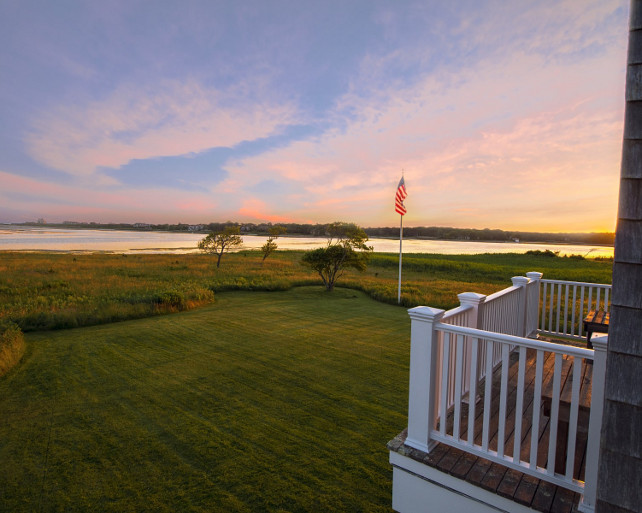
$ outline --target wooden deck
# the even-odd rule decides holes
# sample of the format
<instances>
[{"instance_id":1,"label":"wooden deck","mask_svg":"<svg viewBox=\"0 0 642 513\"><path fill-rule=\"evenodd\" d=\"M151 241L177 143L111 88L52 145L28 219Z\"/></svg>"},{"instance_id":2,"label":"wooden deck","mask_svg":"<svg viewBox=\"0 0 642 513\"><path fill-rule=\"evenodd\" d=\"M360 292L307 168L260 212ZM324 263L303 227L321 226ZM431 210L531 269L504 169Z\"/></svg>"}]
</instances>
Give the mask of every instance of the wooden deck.
<instances>
[{"instance_id":1,"label":"wooden deck","mask_svg":"<svg viewBox=\"0 0 642 513\"><path fill-rule=\"evenodd\" d=\"M564 513L576 511L579 500L578 494L528 475L444 444L439 444L428 454L404 445L405 431L388 444L389 449L410 457L439 470L544 513ZM535 370L535 350L528 350L525 385L524 410L522 425L521 460L530 460L531 433ZM505 435L505 455L513 455L517 377L517 353L512 353L510 366ZM580 415L577 433L574 479L584 480L587 435L584 415ZM489 445L492 450L497 450L500 373L496 371L493 375ZM539 421L537 465L545 468L548 463L548 441L550 434L550 421L543 407L539 413ZM476 416L474 425L475 443L481 444L483 414L483 395L484 387L479 385L482 397L476 398ZM542 403L546 404L546 394L553 376L554 356L548 352L544 365ZM562 402L564 399L564 391L569 388L572 376L572 358L563 360L562 373ZM592 374L592 366L583 364L582 372L584 397L590 401L590 378ZM462 426L468 426L468 405L463 405L461 419ZM452 410L447 418L446 433L452 433L453 415ZM564 462L556 461L557 470L563 468ZM558 431L567 436L563 426L558 426ZM558 442L565 443L565 439L558 434ZM565 421L561 416L560 425Z\"/></svg>"}]
</instances>

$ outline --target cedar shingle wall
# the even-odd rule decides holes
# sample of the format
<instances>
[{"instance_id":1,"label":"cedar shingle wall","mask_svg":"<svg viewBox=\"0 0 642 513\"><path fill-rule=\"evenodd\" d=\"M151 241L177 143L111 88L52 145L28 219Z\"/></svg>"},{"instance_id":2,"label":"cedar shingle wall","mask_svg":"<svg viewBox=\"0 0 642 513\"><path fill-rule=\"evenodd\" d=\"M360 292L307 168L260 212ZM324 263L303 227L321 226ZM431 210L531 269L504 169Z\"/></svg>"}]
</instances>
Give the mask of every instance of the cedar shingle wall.
<instances>
[{"instance_id":1,"label":"cedar shingle wall","mask_svg":"<svg viewBox=\"0 0 642 513\"><path fill-rule=\"evenodd\" d=\"M601 513L642 512L642 246L642 0L632 0L631 5L626 93L626 106L617 230L616 234L611 321L608 346L604 417L600 453L597 512Z\"/></svg>"}]
</instances>

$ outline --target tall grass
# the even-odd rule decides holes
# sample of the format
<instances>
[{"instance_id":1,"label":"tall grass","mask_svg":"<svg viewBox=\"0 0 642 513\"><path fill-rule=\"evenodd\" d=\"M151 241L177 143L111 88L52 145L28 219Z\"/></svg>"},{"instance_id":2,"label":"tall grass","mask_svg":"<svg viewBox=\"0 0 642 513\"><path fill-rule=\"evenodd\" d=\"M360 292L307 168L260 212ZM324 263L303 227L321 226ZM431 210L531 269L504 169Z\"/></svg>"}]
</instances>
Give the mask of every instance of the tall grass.
<instances>
[{"instance_id":1,"label":"tall grass","mask_svg":"<svg viewBox=\"0 0 642 513\"><path fill-rule=\"evenodd\" d=\"M23 355L25 350L25 343L23 334L18 326L12 323L0 324L0 378L4 375L19 362Z\"/></svg>"},{"instance_id":2,"label":"tall grass","mask_svg":"<svg viewBox=\"0 0 642 513\"><path fill-rule=\"evenodd\" d=\"M212 303L219 292L237 290L287 290L293 287L320 283L320 279L311 271L300 264L302 251L278 251L263 263L260 251L247 251L227 255L218 270L213 258L203 254L163 255L143 254L137 255L28 253L6 252L0 254L0 319L15 322L24 331L44 330L92 325L186 310ZM489 294L507 286L511 277L535 270L544 272L545 278L552 278L611 283L611 262L535 255L500 254L488 255L442 255L406 254L403 261L402 307L410 307L422 304L443 308L457 306L457 294L466 291ZM336 285L360 290L381 302L397 304L398 256L389 254L373 254L366 273L348 270Z\"/></svg>"}]
</instances>

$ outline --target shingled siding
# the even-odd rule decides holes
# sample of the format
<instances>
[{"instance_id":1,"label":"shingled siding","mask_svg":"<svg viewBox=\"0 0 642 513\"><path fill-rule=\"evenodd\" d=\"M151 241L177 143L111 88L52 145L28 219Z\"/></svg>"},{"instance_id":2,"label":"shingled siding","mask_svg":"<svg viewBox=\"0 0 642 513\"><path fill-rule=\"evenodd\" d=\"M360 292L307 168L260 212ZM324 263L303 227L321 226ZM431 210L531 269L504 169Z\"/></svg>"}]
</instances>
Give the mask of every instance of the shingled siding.
<instances>
[{"instance_id":1,"label":"shingled siding","mask_svg":"<svg viewBox=\"0 0 642 513\"><path fill-rule=\"evenodd\" d=\"M620 194L613 275L611 322L608 344L604 418L601 437L597 509L599 513L642 511L642 487L639 480L642 475L642 0L632 0L631 5L626 92L626 106L620 187Z\"/></svg>"}]
</instances>

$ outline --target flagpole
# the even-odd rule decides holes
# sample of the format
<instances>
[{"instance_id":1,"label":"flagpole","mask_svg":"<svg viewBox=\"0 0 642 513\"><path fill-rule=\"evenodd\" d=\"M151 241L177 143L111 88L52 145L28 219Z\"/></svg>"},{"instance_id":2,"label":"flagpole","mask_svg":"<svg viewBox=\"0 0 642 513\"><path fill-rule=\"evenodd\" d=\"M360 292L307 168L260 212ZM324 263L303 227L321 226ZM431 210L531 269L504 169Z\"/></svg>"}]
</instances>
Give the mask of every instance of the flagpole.
<instances>
[{"instance_id":1,"label":"flagpole","mask_svg":"<svg viewBox=\"0 0 642 513\"><path fill-rule=\"evenodd\" d=\"M400 241L399 264L399 270L398 293L398 305L401 301L401 284L402 262L402 251L403 229L403 215L400 215Z\"/></svg>"}]
</instances>

